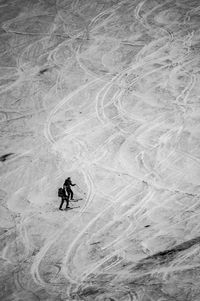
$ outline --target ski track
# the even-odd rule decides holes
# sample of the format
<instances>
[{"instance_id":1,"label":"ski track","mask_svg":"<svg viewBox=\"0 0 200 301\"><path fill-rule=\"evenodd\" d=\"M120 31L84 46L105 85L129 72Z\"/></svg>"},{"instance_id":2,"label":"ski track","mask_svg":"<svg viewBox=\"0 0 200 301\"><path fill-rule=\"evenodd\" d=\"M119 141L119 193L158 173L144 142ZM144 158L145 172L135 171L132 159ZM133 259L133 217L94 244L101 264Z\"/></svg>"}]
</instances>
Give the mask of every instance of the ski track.
<instances>
[{"instance_id":1,"label":"ski track","mask_svg":"<svg viewBox=\"0 0 200 301\"><path fill-rule=\"evenodd\" d=\"M0 236L3 243L0 257L6 264L18 266L12 273L17 299L24 291L31 300L41 300L35 287L57 292L61 286L64 300L93 300L82 294L87 287L98 285L98 278L102 275L117 276L105 284L104 293L100 283L99 296L94 295L94 300L127 300L139 301L146 300L165 301L165 295L153 298L145 285L132 287L123 283L142 277L166 282L177 273L185 273L200 267L196 259L199 255L197 246L179 254L165 265L151 262L146 268L131 271L125 264L131 262L131 267L137 266L138 249L143 257L158 253L184 242L175 233L180 231L183 224L187 231L187 240L198 235L199 227L195 222L199 217L199 188L190 179L199 176L200 158L196 149L189 149L190 143L198 143L199 124L192 122L192 114L199 113L199 107L193 108L190 102L199 91L199 59L192 48L198 40L198 33L192 19L199 15L200 6L190 7L180 21L175 19L170 22L170 10L182 8L185 13L184 5L168 0L164 3L147 1L114 1L110 6L104 2L100 7L102 11L95 11L99 4L97 0L90 4L80 0L70 2L57 0L51 12L40 13L35 6L29 17L54 17L53 21L44 18L43 26L47 26L45 32L27 32L20 22L29 22L24 13L3 22L1 26L4 33L15 41L20 37L19 54L11 47L16 56L16 64L11 74L8 70L1 77L0 96L8 95L8 104L4 99L0 107L0 124L5 135L5 125L12 129L14 122L22 122L21 128L26 127L26 123L37 124L37 128L31 133L29 141L21 146L18 156L0 163L5 170L0 177L1 188L10 189L10 182L13 176L18 175L11 198L5 197L6 218L2 214L2 228L8 224L8 230ZM80 184L79 191L74 188L75 194L80 195L83 190L85 195L80 202L80 210L62 213L53 211L56 204L51 194L70 172L73 182ZM17 98L23 88L22 100L30 98L31 106L24 109L22 103L15 107L9 103L9 95L16 92ZM178 213L173 202L175 194L183 196L192 195L192 204L188 201ZM102 53L102 41L115 41L114 46ZM159 216L154 220L154 213L162 207L166 230ZM98 66L90 65L90 56L95 55L99 46L100 54L96 58ZM132 50L139 44L144 46L137 52L124 52L128 44ZM39 220L50 229L43 235L39 228ZM24 277L23 268L25 264L34 286ZM28 152L30 161L17 165L16 157L23 160ZM124 29L124 37L120 36L120 21L128 24ZM82 27L70 20L71 15L81 21ZM44 156L55 165L49 169ZM60 63L60 53L65 57L65 66ZM37 192L42 204L34 203ZM143 224L150 224L148 230L142 229ZM41 241L34 236L34 226L36 235L41 235ZM154 133L164 130L156 139ZM14 211L15 217L10 217L9 210ZM62 248L55 257L55 248ZM106 68L104 75L98 65ZM39 71L46 68L44 74L39 76ZM45 190L41 191L42 182L46 184ZM91 9L91 17L87 21L87 15ZM31 152L31 138L35 143ZM7 4L2 4L0 9L6 9ZM189 172L190 161L194 171ZM34 177L40 168L39 178ZM12 258L15 249L17 259ZM30 39L29 44L25 43L26 37ZM184 150L183 139L188 147ZM25 89L30 90L30 94L25 94ZM166 215L171 207L171 216ZM132 241L132 250L127 249ZM127 19L122 13L126 9ZM116 36L112 36L112 30L116 32ZM59 277L66 280L60 283ZM137 37L137 30L142 34ZM125 62L129 56L130 63Z\"/></svg>"}]
</instances>

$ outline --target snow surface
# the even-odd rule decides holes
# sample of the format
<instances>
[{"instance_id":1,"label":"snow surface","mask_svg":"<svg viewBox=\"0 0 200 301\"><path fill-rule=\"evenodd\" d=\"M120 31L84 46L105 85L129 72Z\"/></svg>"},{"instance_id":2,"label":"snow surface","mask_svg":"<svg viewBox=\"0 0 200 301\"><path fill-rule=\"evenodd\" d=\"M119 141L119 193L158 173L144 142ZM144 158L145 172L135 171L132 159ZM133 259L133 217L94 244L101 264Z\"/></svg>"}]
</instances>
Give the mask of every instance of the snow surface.
<instances>
[{"instance_id":1,"label":"snow surface","mask_svg":"<svg viewBox=\"0 0 200 301\"><path fill-rule=\"evenodd\" d=\"M100 301L200 301L200 224L199 220L200 208L200 61L199 53L200 41L200 10L199 1L125 0L56 0L0 0L0 214L0 300L5 301L57 301L61 300ZM69 175L77 186L73 187L76 201L70 204L73 210L58 211L60 201L57 195L57 190Z\"/></svg>"}]
</instances>

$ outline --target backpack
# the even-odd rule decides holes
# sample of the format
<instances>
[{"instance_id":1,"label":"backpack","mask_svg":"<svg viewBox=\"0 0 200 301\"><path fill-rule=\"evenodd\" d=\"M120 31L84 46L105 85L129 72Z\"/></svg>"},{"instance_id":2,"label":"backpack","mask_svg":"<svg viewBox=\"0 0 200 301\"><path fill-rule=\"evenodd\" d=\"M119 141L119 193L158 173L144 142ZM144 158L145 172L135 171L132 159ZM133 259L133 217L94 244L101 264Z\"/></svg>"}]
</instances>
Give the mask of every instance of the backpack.
<instances>
[{"instance_id":1,"label":"backpack","mask_svg":"<svg viewBox=\"0 0 200 301\"><path fill-rule=\"evenodd\" d=\"M58 197L62 197L64 194L63 188L60 187L58 190Z\"/></svg>"}]
</instances>

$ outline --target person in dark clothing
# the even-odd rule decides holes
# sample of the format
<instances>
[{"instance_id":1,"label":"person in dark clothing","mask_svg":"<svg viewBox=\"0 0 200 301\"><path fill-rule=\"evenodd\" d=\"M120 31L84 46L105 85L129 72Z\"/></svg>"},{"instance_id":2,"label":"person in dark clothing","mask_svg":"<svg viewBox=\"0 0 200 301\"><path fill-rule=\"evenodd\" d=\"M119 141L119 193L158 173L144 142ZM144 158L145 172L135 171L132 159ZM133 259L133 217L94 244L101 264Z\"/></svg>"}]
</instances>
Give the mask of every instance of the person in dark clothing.
<instances>
[{"instance_id":1,"label":"person in dark clothing","mask_svg":"<svg viewBox=\"0 0 200 301\"><path fill-rule=\"evenodd\" d=\"M63 210L62 207L65 201L66 201L66 209L69 208L69 198L66 194L64 187L63 185L63 191L61 197L61 203L59 209L59 210Z\"/></svg>"},{"instance_id":2,"label":"person in dark clothing","mask_svg":"<svg viewBox=\"0 0 200 301\"><path fill-rule=\"evenodd\" d=\"M69 176L65 181L63 187L65 190L67 194L69 201L70 199L73 200L73 192L71 188L71 186L75 186L77 184L72 184L71 179Z\"/></svg>"}]
</instances>

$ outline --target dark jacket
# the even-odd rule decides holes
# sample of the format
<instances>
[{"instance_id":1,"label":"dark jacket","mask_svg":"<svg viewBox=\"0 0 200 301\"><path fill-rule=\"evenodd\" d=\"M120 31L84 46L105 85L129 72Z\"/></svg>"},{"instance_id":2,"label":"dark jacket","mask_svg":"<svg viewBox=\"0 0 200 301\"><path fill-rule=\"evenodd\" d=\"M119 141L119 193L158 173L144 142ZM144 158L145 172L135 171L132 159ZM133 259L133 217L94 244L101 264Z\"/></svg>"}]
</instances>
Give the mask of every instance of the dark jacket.
<instances>
[{"instance_id":1,"label":"dark jacket","mask_svg":"<svg viewBox=\"0 0 200 301\"><path fill-rule=\"evenodd\" d=\"M66 179L64 183L63 187L67 189L71 189L70 186L74 186L77 184L72 184L71 179Z\"/></svg>"}]
</instances>

